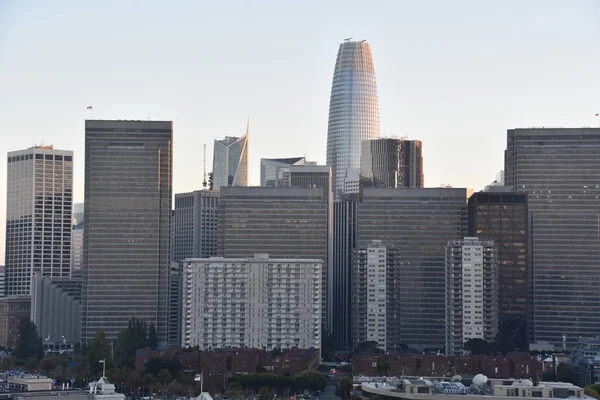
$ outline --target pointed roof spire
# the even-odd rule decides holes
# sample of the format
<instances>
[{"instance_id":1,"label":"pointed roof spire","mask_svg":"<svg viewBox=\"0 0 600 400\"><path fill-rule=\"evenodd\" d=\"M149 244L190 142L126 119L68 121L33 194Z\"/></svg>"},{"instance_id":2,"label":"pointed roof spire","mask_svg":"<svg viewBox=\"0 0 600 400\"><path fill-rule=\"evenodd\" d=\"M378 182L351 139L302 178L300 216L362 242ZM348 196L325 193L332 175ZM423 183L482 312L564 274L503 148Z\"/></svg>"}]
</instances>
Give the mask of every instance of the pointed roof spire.
<instances>
[{"instance_id":1,"label":"pointed roof spire","mask_svg":"<svg viewBox=\"0 0 600 400\"><path fill-rule=\"evenodd\" d=\"M250 135L249 134L249 130L250 124L249 116L247 120L246 136Z\"/></svg>"}]
</instances>

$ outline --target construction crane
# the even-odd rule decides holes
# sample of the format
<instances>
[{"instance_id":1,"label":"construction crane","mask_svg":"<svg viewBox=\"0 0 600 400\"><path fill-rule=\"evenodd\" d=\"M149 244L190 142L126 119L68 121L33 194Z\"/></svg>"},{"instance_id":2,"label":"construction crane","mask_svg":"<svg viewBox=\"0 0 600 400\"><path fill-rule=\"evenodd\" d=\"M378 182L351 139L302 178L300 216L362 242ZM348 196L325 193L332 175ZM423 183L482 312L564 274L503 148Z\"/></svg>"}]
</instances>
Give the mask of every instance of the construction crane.
<instances>
[{"instance_id":1,"label":"construction crane","mask_svg":"<svg viewBox=\"0 0 600 400\"><path fill-rule=\"evenodd\" d=\"M204 189L206 189L208 183L207 183L206 164L206 144L204 144L203 155L203 180L202 185Z\"/></svg>"}]
</instances>

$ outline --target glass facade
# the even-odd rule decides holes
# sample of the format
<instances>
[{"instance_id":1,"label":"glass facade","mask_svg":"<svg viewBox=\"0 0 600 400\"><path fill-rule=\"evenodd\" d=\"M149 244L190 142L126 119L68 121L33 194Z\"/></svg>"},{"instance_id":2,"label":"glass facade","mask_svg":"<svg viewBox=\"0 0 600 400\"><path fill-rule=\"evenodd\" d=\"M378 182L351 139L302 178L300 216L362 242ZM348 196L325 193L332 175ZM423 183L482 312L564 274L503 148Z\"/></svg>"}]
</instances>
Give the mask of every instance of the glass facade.
<instances>
[{"instance_id":1,"label":"glass facade","mask_svg":"<svg viewBox=\"0 0 600 400\"><path fill-rule=\"evenodd\" d=\"M290 170L289 172L290 166L305 165L306 161L304 157L296 157L294 158L290 158L270 159L262 158L260 166L260 186L265 187L290 187Z\"/></svg>"},{"instance_id":2,"label":"glass facade","mask_svg":"<svg viewBox=\"0 0 600 400\"><path fill-rule=\"evenodd\" d=\"M381 139L363 141L362 146L360 176L361 184L365 187L396 188L422 188L424 184L422 148L422 141L383 138Z\"/></svg>"},{"instance_id":3,"label":"glass facade","mask_svg":"<svg viewBox=\"0 0 600 400\"><path fill-rule=\"evenodd\" d=\"M370 46L366 41L355 41L345 40L339 47L334 71L330 102L327 141L327 163L332 169L333 193L334 199L338 199L343 191L344 178L348 169L360 169L361 145L364 140L380 138L380 127L377 90L374 66Z\"/></svg>"},{"instance_id":4,"label":"glass facade","mask_svg":"<svg viewBox=\"0 0 600 400\"><path fill-rule=\"evenodd\" d=\"M527 250L527 195L523 194L507 192L479 192L473 194L468 200L469 229L469 236L476 236L483 240L493 240L497 248L499 287L499 323L500 345L502 349L519 349L524 350L528 348L527 333L528 295L529 273Z\"/></svg>"},{"instance_id":5,"label":"glass facade","mask_svg":"<svg viewBox=\"0 0 600 400\"><path fill-rule=\"evenodd\" d=\"M166 344L168 302L170 226L172 199L172 121L129 121L87 120L85 126L85 190L83 270L84 284L82 341L89 343L99 330L104 330L108 339L116 339L120 330L126 328L132 316L156 325L159 344Z\"/></svg>"},{"instance_id":6,"label":"glass facade","mask_svg":"<svg viewBox=\"0 0 600 400\"><path fill-rule=\"evenodd\" d=\"M450 188L400 189L365 188L357 210L357 244L361 249L376 239L397 250L394 262L397 267L387 278L388 295L387 346L388 351L399 350L403 344L415 348L426 348L443 349L445 345L445 253L448 242L464 238L467 228L466 189Z\"/></svg>"},{"instance_id":7,"label":"glass facade","mask_svg":"<svg viewBox=\"0 0 600 400\"><path fill-rule=\"evenodd\" d=\"M599 238L600 196L600 128L533 128L508 130L505 157L505 184L515 192L528 194L529 234L529 256L531 261L530 340L545 341L562 346L564 334L568 347L574 346L580 337L591 337L600 332L600 294L597 283L600 279L600 242Z\"/></svg>"},{"instance_id":8,"label":"glass facade","mask_svg":"<svg viewBox=\"0 0 600 400\"><path fill-rule=\"evenodd\" d=\"M30 295L32 274L38 270L45 276L54 278L71 277L71 227L73 168L73 151L54 150L51 146L43 146L8 153L7 162L7 188L5 292L7 296Z\"/></svg>"},{"instance_id":9,"label":"glass facade","mask_svg":"<svg viewBox=\"0 0 600 400\"><path fill-rule=\"evenodd\" d=\"M249 161L248 154L249 126L245 135L241 137L226 137L222 140L214 140L213 167L213 181L211 189L217 190L222 187L241 186L248 186L248 165Z\"/></svg>"}]
</instances>

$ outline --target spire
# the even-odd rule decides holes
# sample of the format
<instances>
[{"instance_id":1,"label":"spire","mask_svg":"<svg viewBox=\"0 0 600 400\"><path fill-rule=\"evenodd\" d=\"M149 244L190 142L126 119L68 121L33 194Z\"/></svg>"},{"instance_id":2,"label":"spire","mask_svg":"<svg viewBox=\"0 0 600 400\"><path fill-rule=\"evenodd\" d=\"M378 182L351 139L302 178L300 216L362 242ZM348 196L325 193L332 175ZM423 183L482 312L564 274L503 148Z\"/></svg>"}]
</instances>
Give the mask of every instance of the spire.
<instances>
[{"instance_id":1,"label":"spire","mask_svg":"<svg viewBox=\"0 0 600 400\"><path fill-rule=\"evenodd\" d=\"M249 134L249 129L250 123L249 116L247 120L246 136L250 135Z\"/></svg>"}]
</instances>

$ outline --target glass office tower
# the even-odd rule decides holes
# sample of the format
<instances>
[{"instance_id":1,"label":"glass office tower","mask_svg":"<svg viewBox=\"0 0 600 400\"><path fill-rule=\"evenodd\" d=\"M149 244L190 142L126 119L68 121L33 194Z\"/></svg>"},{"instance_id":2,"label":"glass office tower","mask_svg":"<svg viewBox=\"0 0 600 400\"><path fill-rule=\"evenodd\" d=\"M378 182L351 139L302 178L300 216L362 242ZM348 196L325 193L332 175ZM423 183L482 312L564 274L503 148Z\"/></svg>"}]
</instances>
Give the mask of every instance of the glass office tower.
<instances>
[{"instance_id":1,"label":"glass office tower","mask_svg":"<svg viewBox=\"0 0 600 400\"><path fill-rule=\"evenodd\" d=\"M380 132L378 101L374 65L369 44L365 41L353 41L346 39L339 48L334 71L330 102L327 141L327 164L332 168L333 194L335 200L339 199L347 169L360 169L361 145L364 140L375 139L379 138Z\"/></svg>"},{"instance_id":2,"label":"glass office tower","mask_svg":"<svg viewBox=\"0 0 600 400\"><path fill-rule=\"evenodd\" d=\"M134 317L155 325L160 346L166 342L168 306L170 225L172 198L172 151L173 129L171 121L136 121L86 120L85 125L85 180L84 241L83 252L84 268L82 325L82 341L89 343L98 331L103 330L109 340L116 339L120 331L128 326L130 319Z\"/></svg>"},{"instance_id":3,"label":"glass office tower","mask_svg":"<svg viewBox=\"0 0 600 400\"><path fill-rule=\"evenodd\" d=\"M213 167L213 181L211 189L217 190L222 187L243 186L248 186L248 169L249 159L248 157L249 123L248 123L245 136L239 137L232 137L228 136L221 140L214 140Z\"/></svg>"},{"instance_id":4,"label":"glass office tower","mask_svg":"<svg viewBox=\"0 0 600 400\"><path fill-rule=\"evenodd\" d=\"M576 346L579 337L592 337L600 332L600 291L597 284L600 279L600 128L533 128L508 130L505 157L505 184L515 192L528 194L529 234L529 254L531 261L531 318L530 339L537 341L548 341L561 347L565 340L567 347Z\"/></svg>"}]
</instances>

